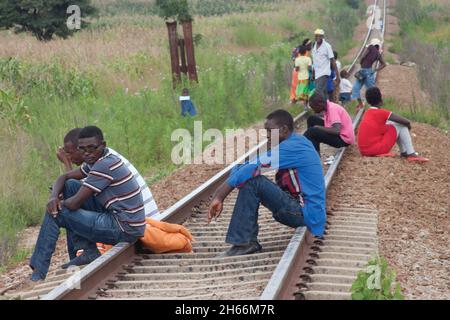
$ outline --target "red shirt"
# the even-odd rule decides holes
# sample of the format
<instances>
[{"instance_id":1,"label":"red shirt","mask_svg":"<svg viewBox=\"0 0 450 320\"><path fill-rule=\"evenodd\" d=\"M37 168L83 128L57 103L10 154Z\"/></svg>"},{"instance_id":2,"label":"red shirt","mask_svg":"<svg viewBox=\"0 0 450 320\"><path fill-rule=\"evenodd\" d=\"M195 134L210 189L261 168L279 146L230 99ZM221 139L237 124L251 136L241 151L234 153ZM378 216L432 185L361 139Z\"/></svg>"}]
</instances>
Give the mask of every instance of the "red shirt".
<instances>
[{"instance_id":1,"label":"red shirt","mask_svg":"<svg viewBox=\"0 0 450 320\"><path fill-rule=\"evenodd\" d=\"M395 126L385 124L393 112L385 109L369 108L364 115L358 130L358 146L360 151L363 156L373 156L390 152L397 139L397 134Z\"/></svg>"}]
</instances>

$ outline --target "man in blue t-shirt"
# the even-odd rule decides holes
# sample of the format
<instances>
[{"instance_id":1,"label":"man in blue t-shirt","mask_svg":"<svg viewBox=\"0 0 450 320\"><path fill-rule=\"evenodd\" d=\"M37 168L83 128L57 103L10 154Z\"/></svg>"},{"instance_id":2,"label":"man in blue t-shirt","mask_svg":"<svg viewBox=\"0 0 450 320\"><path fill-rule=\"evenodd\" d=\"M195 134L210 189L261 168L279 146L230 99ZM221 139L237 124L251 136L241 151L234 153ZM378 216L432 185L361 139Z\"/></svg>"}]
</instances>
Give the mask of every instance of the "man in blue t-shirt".
<instances>
[{"instance_id":1,"label":"man in blue t-shirt","mask_svg":"<svg viewBox=\"0 0 450 320\"><path fill-rule=\"evenodd\" d=\"M228 179L216 191L209 208L208 217L209 222L221 214L224 200L234 188L239 188L239 193L228 230L226 238L226 242L234 245L229 249L218 256L231 256L255 253L262 249L257 240L258 232L258 210L260 203L268 208L273 214L274 219L283 224L294 228L306 225L314 236L323 236L326 221L325 198L325 186L321 161L311 142L306 138L294 132L294 123L291 114L284 110L277 110L267 116L265 126L268 136L268 143L270 147L272 134L277 129L280 143L266 153L261 155L254 161L234 167ZM260 173L262 168L277 170L276 184Z\"/></svg>"}]
</instances>

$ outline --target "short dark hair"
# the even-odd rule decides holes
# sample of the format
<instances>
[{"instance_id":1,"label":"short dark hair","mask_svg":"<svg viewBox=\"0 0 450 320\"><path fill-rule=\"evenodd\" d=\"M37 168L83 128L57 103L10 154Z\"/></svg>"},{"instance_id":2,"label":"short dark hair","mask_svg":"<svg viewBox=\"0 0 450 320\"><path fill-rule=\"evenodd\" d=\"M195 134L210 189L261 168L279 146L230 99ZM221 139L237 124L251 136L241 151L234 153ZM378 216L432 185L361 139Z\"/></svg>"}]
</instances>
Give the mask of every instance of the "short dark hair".
<instances>
[{"instance_id":1,"label":"short dark hair","mask_svg":"<svg viewBox=\"0 0 450 320\"><path fill-rule=\"evenodd\" d=\"M68 142L72 143L76 148L78 145L78 139L79 135L82 130L81 128L74 128L67 133L64 138L64 143L68 143Z\"/></svg>"},{"instance_id":2,"label":"short dark hair","mask_svg":"<svg viewBox=\"0 0 450 320\"><path fill-rule=\"evenodd\" d=\"M344 69L340 71L340 77L342 78L346 78L344 77L348 76L348 74L347 70Z\"/></svg>"},{"instance_id":3,"label":"short dark hair","mask_svg":"<svg viewBox=\"0 0 450 320\"><path fill-rule=\"evenodd\" d=\"M101 130L101 129L95 126L87 126L83 128L79 134L78 139L89 138L95 137L96 138L101 141L103 141L104 140L102 131Z\"/></svg>"},{"instance_id":4,"label":"short dark hair","mask_svg":"<svg viewBox=\"0 0 450 320\"><path fill-rule=\"evenodd\" d=\"M322 103L322 104L325 103L326 105L327 100L321 95L317 93L315 93L310 97L309 101L309 104L312 105L316 105Z\"/></svg>"},{"instance_id":5,"label":"short dark hair","mask_svg":"<svg viewBox=\"0 0 450 320\"><path fill-rule=\"evenodd\" d=\"M299 47L299 53L302 55L306 55L304 54L308 51L307 50L306 46L302 45Z\"/></svg>"},{"instance_id":6,"label":"short dark hair","mask_svg":"<svg viewBox=\"0 0 450 320\"><path fill-rule=\"evenodd\" d=\"M282 109L278 109L270 113L266 118L268 120L275 120L277 124L281 127L281 126L286 125L291 132L294 130L294 121L292 115L287 111Z\"/></svg>"},{"instance_id":7,"label":"short dark hair","mask_svg":"<svg viewBox=\"0 0 450 320\"><path fill-rule=\"evenodd\" d=\"M366 90L366 99L369 104L373 106L379 105L382 101L382 95L380 89L377 87L373 87Z\"/></svg>"},{"instance_id":8,"label":"short dark hair","mask_svg":"<svg viewBox=\"0 0 450 320\"><path fill-rule=\"evenodd\" d=\"M310 42L310 40L311 39L308 38L304 39L304 41L302 43L303 46L307 46L308 42Z\"/></svg>"}]
</instances>

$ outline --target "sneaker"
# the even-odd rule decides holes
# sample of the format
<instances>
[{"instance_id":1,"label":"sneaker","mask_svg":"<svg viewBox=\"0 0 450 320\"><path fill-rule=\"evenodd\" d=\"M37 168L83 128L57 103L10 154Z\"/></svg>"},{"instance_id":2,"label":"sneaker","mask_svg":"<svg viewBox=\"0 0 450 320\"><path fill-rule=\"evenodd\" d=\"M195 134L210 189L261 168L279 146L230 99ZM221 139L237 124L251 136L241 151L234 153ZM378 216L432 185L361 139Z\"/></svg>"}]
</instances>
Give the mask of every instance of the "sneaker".
<instances>
[{"instance_id":1,"label":"sneaker","mask_svg":"<svg viewBox=\"0 0 450 320\"><path fill-rule=\"evenodd\" d=\"M356 106L356 110L358 111L364 108L364 106L365 106L363 102L361 103L360 103Z\"/></svg>"},{"instance_id":2,"label":"sneaker","mask_svg":"<svg viewBox=\"0 0 450 320\"><path fill-rule=\"evenodd\" d=\"M416 153L409 155L406 158L408 162L415 162L424 163L429 162L429 159L420 156Z\"/></svg>"},{"instance_id":3,"label":"sneaker","mask_svg":"<svg viewBox=\"0 0 450 320\"><path fill-rule=\"evenodd\" d=\"M35 282L34 283L43 281L45 280L45 276L44 278L39 271L33 271L32 275L30 277L31 282Z\"/></svg>"},{"instance_id":4,"label":"sneaker","mask_svg":"<svg viewBox=\"0 0 450 320\"><path fill-rule=\"evenodd\" d=\"M245 255L256 253L261 251L262 249L261 245L257 242L251 242L250 244L246 245L234 245L229 249L228 250L217 255L216 257L219 258L234 256Z\"/></svg>"},{"instance_id":5,"label":"sneaker","mask_svg":"<svg viewBox=\"0 0 450 320\"><path fill-rule=\"evenodd\" d=\"M67 269L70 267L75 266L79 266L88 265L102 255L100 253L97 249L96 252L94 252L90 254L88 254L85 252L79 256L73 259L69 262L61 266L62 269Z\"/></svg>"},{"instance_id":6,"label":"sneaker","mask_svg":"<svg viewBox=\"0 0 450 320\"><path fill-rule=\"evenodd\" d=\"M332 165L334 163L335 159L335 157L333 156L331 156L325 159L327 160L324 161L324 165Z\"/></svg>"}]
</instances>

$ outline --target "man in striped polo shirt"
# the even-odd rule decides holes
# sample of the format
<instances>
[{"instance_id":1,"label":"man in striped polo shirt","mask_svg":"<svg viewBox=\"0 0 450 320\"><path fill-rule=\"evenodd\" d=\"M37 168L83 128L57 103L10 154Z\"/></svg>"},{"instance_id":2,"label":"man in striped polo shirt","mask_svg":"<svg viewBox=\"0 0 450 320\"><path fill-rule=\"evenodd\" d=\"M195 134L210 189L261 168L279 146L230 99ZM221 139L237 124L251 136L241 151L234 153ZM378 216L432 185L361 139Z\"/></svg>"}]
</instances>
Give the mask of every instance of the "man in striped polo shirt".
<instances>
[{"instance_id":1,"label":"man in striped polo shirt","mask_svg":"<svg viewBox=\"0 0 450 320\"><path fill-rule=\"evenodd\" d=\"M140 186L130 170L120 158L109 151L104 140L102 130L92 125L81 130L78 141L78 149L82 152L84 163L82 167L64 174L55 181L33 255L30 262L30 266L33 270L31 281L45 280L56 245L61 227L65 228L72 234L71 238L73 242L75 250L81 249L85 250L82 255L71 260L66 266L88 264L100 256L96 243L101 242L115 245L120 242L133 242L144 235L145 225L144 203Z\"/></svg>"},{"instance_id":2,"label":"man in striped polo shirt","mask_svg":"<svg viewBox=\"0 0 450 320\"><path fill-rule=\"evenodd\" d=\"M78 136L82 129L80 128L74 128L67 133L64 138L64 148L58 148L57 157L64 165L67 172L72 171L73 169L72 164L80 167L83 163L83 155L78 149ZM125 166L128 167L135 177L141 188L141 192L144 203L144 209L146 217L156 218L160 213L155 200L150 189L144 179L133 165L124 157L116 151L109 147L108 146L109 151L114 155L118 156L123 161ZM67 235L67 241L68 251L70 259L74 259L78 251L73 249L73 244L70 238L70 231Z\"/></svg>"}]
</instances>

